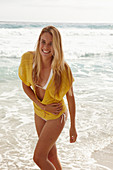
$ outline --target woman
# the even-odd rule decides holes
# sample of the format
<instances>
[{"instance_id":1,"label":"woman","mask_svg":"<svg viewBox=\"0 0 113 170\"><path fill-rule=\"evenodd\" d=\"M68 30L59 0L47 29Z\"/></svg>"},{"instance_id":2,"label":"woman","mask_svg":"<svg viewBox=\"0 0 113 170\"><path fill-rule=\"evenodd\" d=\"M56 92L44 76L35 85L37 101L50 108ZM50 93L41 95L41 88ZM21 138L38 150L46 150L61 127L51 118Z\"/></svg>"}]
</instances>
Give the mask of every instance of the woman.
<instances>
[{"instance_id":1,"label":"woman","mask_svg":"<svg viewBox=\"0 0 113 170\"><path fill-rule=\"evenodd\" d=\"M68 65L64 60L60 33L54 26L49 26L42 29L37 45L36 52L28 52L23 54L19 68L19 76L22 81L23 88L25 92L28 96L33 102L34 106L35 118L35 122L37 133L39 138L35 150L33 159L36 164L43 170L62 170L61 165L57 155L56 142L65 124L67 117L67 111L66 106L63 99L64 95L66 95L70 114L71 125L70 130L70 142L72 143L76 141L77 135L75 125L75 103L72 84L74 80L70 69Z\"/></svg>"}]
</instances>

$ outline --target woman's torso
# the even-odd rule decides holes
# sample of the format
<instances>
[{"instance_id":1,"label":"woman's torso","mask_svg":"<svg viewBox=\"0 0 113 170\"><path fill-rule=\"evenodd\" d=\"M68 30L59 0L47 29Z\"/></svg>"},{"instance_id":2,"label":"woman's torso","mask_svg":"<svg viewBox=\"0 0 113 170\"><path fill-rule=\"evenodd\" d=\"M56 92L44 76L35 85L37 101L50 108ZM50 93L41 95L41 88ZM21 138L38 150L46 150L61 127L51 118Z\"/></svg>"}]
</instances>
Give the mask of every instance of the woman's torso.
<instances>
[{"instance_id":1,"label":"woman's torso","mask_svg":"<svg viewBox=\"0 0 113 170\"><path fill-rule=\"evenodd\" d=\"M47 82L50 74L51 68L47 69L45 69L41 70L40 75L40 77L38 81L37 80L37 85L41 86L39 87L36 86L36 94L38 98L42 101L44 97L46 89L43 89L43 88Z\"/></svg>"},{"instance_id":2,"label":"woman's torso","mask_svg":"<svg viewBox=\"0 0 113 170\"><path fill-rule=\"evenodd\" d=\"M51 69L52 68L47 66L46 68L42 67L44 68L41 68L40 74L40 78L38 79L37 84L38 86L35 87L36 93L37 96L40 101L42 101L44 97L46 89L43 89L43 88L47 82L50 75ZM35 53L34 51L30 51L30 53L32 53L34 57Z\"/></svg>"},{"instance_id":3,"label":"woman's torso","mask_svg":"<svg viewBox=\"0 0 113 170\"><path fill-rule=\"evenodd\" d=\"M22 56L21 63L19 67L19 73L18 73L20 78L27 86L31 86L32 87L35 94L37 100L43 104L46 105L48 104L61 102L63 107L61 112L57 115L55 115L49 112L43 110L34 102L33 101L34 109L35 113L39 116L47 120L56 119L67 110L65 103L63 99L64 95L67 93L70 88L73 81L74 81L73 76L71 79L71 71L69 67L67 65L67 69L65 66L61 74L62 78L62 82L60 86L60 89L59 94L55 94L55 84L53 75L52 77L46 89L47 90L42 90L44 89L37 87L35 90L35 85L34 85L32 76L33 62L33 58L34 52L29 52L31 51L24 53ZM48 70L41 70L41 79L36 83L39 83L40 86L44 86L46 83L48 79L50 72L49 68ZM69 81L70 79L71 83L70 85Z\"/></svg>"}]
</instances>

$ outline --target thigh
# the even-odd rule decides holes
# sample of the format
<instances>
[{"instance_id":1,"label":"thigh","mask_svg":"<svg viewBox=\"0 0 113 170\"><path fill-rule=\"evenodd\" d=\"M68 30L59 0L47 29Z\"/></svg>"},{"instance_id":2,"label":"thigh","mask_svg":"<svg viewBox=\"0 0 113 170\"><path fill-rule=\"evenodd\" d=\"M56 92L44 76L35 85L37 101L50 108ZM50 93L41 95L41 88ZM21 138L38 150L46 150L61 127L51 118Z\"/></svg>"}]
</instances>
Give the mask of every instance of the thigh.
<instances>
[{"instance_id":1,"label":"thigh","mask_svg":"<svg viewBox=\"0 0 113 170\"><path fill-rule=\"evenodd\" d=\"M63 119L64 115L63 115L57 119L53 120L48 120L45 124L41 132L36 148L36 150L35 150L37 153L38 154L42 153L46 155L47 156L50 150L51 150L59 136L65 124L65 119Z\"/></svg>"},{"instance_id":2,"label":"thigh","mask_svg":"<svg viewBox=\"0 0 113 170\"><path fill-rule=\"evenodd\" d=\"M39 137L44 126L46 122L47 121L45 121L41 118L35 114L35 123L36 129L38 136ZM54 155L57 155L57 151L56 144L54 144L50 151L48 155L48 157L50 157Z\"/></svg>"},{"instance_id":3,"label":"thigh","mask_svg":"<svg viewBox=\"0 0 113 170\"><path fill-rule=\"evenodd\" d=\"M37 115L36 114L34 115L35 119L35 123L36 129L38 136L40 136L42 130L46 122L46 121L41 118Z\"/></svg>"}]
</instances>

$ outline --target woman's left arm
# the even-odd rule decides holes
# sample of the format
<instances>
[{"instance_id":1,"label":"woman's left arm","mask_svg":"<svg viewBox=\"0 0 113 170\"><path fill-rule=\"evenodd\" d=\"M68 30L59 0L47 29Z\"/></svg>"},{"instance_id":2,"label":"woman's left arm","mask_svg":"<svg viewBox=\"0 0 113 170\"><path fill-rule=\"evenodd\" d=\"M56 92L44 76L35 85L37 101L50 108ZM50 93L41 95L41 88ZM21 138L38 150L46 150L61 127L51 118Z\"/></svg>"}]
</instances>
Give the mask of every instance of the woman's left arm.
<instances>
[{"instance_id":1,"label":"woman's left arm","mask_svg":"<svg viewBox=\"0 0 113 170\"><path fill-rule=\"evenodd\" d=\"M76 141L77 137L76 126L75 128L76 124L75 122L76 110L75 97L74 96L73 87L69 88L71 89L66 93L67 103L68 101L68 106L70 114L71 127L70 128L70 143L74 143Z\"/></svg>"}]
</instances>

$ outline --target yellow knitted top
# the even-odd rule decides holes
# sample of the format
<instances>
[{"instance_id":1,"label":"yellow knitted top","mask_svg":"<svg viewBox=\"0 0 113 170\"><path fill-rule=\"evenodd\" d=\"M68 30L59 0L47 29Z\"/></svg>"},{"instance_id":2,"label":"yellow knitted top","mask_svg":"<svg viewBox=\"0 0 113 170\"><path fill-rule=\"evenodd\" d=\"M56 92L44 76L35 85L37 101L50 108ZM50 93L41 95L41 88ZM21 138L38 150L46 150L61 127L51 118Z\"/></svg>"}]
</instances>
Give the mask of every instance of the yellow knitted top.
<instances>
[{"instance_id":1,"label":"yellow knitted top","mask_svg":"<svg viewBox=\"0 0 113 170\"><path fill-rule=\"evenodd\" d=\"M59 95L54 95L55 89L54 81L53 80L53 75L45 91L45 93L44 97L42 101L40 101L36 94L35 89L32 78L33 60L33 54L31 52L27 52L23 54L21 58L21 62L19 67L18 74L20 78L23 82L25 84L28 86L32 86L33 90L38 101L43 104L46 105L48 104L61 102L63 106L63 108L61 112L57 115L55 115L49 112L43 110L34 102L33 101L34 109L35 113L42 118L46 120L56 119L62 115L67 109L65 104L63 98L65 95L69 90L74 80L73 76L71 79L71 76L72 74L70 68L67 64L67 70L65 67L61 74L62 78L60 90ZM71 83L69 81L70 79ZM67 75L68 73L68 77Z\"/></svg>"}]
</instances>

